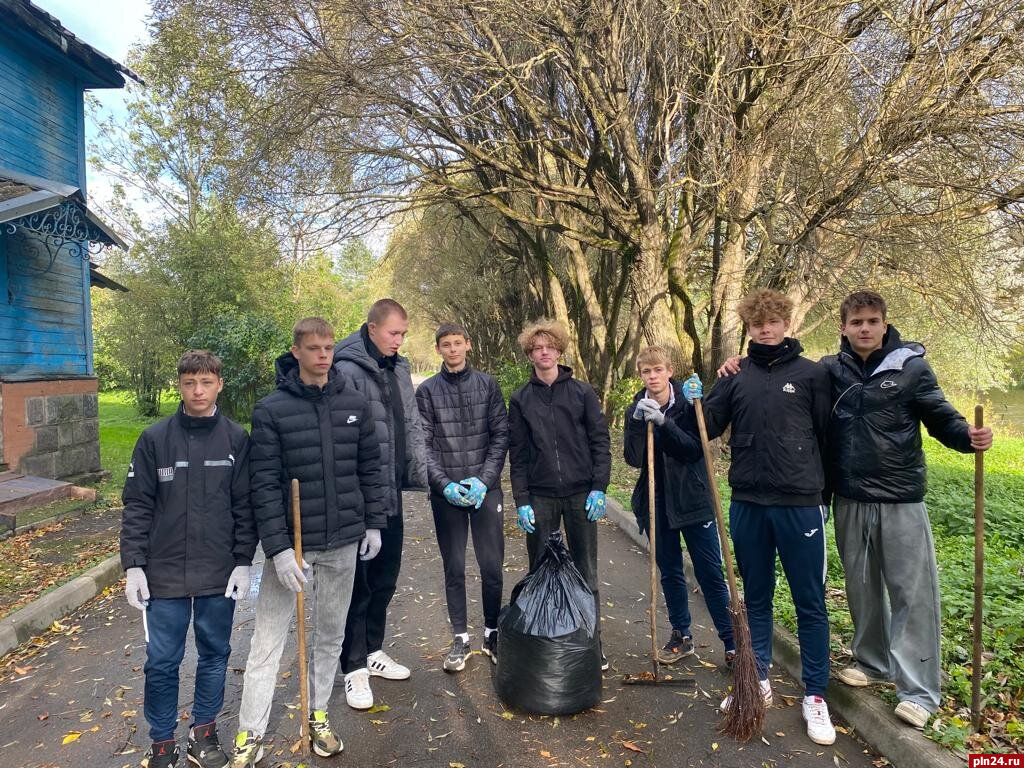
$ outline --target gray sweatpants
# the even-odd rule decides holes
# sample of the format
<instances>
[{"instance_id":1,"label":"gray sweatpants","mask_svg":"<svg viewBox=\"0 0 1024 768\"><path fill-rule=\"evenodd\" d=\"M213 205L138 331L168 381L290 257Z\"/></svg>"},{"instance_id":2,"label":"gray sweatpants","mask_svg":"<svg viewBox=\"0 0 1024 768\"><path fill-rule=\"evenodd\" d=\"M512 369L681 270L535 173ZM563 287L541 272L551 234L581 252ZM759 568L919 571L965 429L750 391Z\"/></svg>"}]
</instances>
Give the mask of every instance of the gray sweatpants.
<instances>
[{"instance_id":1,"label":"gray sweatpants","mask_svg":"<svg viewBox=\"0 0 1024 768\"><path fill-rule=\"evenodd\" d=\"M916 703L931 712L938 710L940 699L940 601L934 542L924 503L865 503L837 497L834 508L837 546L844 566L848 605L854 624L852 651L857 666L869 675L892 680L896 686L898 698Z\"/></svg>"},{"instance_id":2,"label":"gray sweatpants","mask_svg":"<svg viewBox=\"0 0 1024 768\"><path fill-rule=\"evenodd\" d=\"M305 587L305 604L313 606L313 625L307 625L307 641L311 654L309 669L311 710L327 710L337 670L344 636L345 622L351 599L358 546L358 542L332 550L304 552L304 560L310 565L309 582ZM239 730L249 730L262 737L266 732L280 661L296 606L296 594L281 584L272 562L269 558L265 564L256 607L256 621L243 681L243 692L239 715Z\"/></svg>"}]
</instances>

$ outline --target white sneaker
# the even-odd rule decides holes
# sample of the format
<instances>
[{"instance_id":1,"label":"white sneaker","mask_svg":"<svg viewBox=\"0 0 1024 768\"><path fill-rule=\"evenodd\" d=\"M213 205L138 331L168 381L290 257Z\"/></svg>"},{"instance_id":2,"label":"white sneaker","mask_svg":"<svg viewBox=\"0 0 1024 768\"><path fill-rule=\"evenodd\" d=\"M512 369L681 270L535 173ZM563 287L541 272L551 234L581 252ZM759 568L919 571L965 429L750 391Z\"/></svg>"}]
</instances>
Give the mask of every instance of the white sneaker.
<instances>
[{"instance_id":1,"label":"white sneaker","mask_svg":"<svg viewBox=\"0 0 1024 768\"><path fill-rule=\"evenodd\" d=\"M374 702L373 695L369 682L370 675L368 669L364 668L345 674L345 688L347 704L354 709L363 710L371 708Z\"/></svg>"},{"instance_id":2,"label":"white sneaker","mask_svg":"<svg viewBox=\"0 0 1024 768\"><path fill-rule=\"evenodd\" d=\"M900 702L895 708L895 713L899 718L918 729L923 729L931 717L931 713L921 705L911 701L906 700Z\"/></svg>"},{"instance_id":3,"label":"white sneaker","mask_svg":"<svg viewBox=\"0 0 1024 768\"><path fill-rule=\"evenodd\" d=\"M770 707L773 702L773 695L769 679L759 680L760 690L766 707ZM719 710L724 713L731 707L733 697L731 693L720 703Z\"/></svg>"},{"instance_id":4,"label":"white sneaker","mask_svg":"<svg viewBox=\"0 0 1024 768\"><path fill-rule=\"evenodd\" d=\"M369 674L391 680L404 680L409 678L411 674L410 670L406 667L396 662L382 650L371 653L367 658Z\"/></svg>"},{"instance_id":5,"label":"white sneaker","mask_svg":"<svg viewBox=\"0 0 1024 768\"><path fill-rule=\"evenodd\" d=\"M821 745L830 745L834 743L836 738L836 732L831 722L827 705L824 699L819 696L805 696L802 705L802 715L807 724L807 735L815 743Z\"/></svg>"},{"instance_id":6,"label":"white sneaker","mask_svg":"<svg viewBox=\"0 0 1024 768\"><path fill-rule=\"evenodd\" d=\"M839 670L835 673L835 677L845 684L852 687L865 687L871 685L885 683L889 681L884 678L870 675L859 668L854 666L850 666Z\"/></svg>"}]
</instances>

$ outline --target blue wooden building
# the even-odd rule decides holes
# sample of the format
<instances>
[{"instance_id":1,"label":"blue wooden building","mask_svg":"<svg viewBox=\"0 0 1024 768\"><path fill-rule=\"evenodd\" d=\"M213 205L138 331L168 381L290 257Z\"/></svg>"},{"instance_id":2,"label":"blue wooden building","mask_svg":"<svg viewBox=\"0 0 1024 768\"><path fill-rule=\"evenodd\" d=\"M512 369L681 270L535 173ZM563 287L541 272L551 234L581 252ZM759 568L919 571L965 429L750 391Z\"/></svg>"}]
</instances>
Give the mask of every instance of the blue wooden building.
<instances>
[{"instance_id":1,"label":"blue wooden building","mask_svg":"<svg viewBox=\"0 0 1024 768\"><path fill-rule=\"evenodd\" d=\"M90 257L104 247L125 247L114 231L88 208L84 124L84 91L123 87L131 71L77 38L56 19L28 0L0 0L0 468L53 478L85 474L100 469L96 397L97 382L93 371L90 285L121 288L98 272Z\"/></svg>"}]
</instances>

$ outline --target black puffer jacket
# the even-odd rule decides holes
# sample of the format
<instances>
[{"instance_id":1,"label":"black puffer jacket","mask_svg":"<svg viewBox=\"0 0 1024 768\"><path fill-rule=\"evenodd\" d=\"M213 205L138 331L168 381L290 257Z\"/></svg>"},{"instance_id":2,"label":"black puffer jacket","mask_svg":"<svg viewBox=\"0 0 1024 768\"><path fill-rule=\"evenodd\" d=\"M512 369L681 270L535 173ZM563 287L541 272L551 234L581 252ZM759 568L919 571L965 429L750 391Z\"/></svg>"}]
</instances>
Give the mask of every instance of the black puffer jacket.
<instances>
[{"instance_id":1,"label":"black puffer jacket","mask_svg":"<svg viewBox=\"0 0 1024 768\"><path fill-rule=\"evenodd\" d=\"M878 503L921 502L926 492L926 468L920 429L922 422L931 435L949 448L965 453L971 452L967 421L946 399L931 368L924 359L925 349L917 343L903 343L897 330L890 325L881 348L864 363L843 338L839 355L824 357L821 362L831 377L834 404L832 409L829 466L831 487L839 495L853 500Z\"/></svg>"},{"instance_id":2,"label":"black puffer jacket","mask_svg":"<svg viewBox=\"0 0 1024 768\"><path fill-rule=\"evenodd\" d=\"M731 423L731 462L729 477L733 499L767 506L816 506L821 504L825 480L823 467L831 394L828 374L821 365L801 357L802 347L797 339L787 338L781 345L772 346L750 343L739 374L719 380L703 403L710 438L718 437Z\"/></svg>"},{"instance_id":3,"label":"black puffer jacket","mask_svg":"<svg viewBox=\"0 0 1024 768\"><path fill-rule=\"evenodd\" d=\"M572 377L572 369L560 364L558 378L550 387L533 374L530 381L512 394L509 406L510 445L509 453L512 490L517 507L530 504L530 494L561 498L592 490L605 491L610 480L610 441L607 423L596 394L591 386Z\"/></svg>"},{"instance_id":4,"label":"black puffer jacket","mask_svg":"<svg viewBox=\"0 0 1024 768\"><path fill-rule=\"evenodd\" d=\"M674 530L715 519L708 483L706 467L699 438L684 427L694 407L685 401L680 382L670 380L674 396L667 409L663 409L666 415L665 423L654 428L655 490L657 507L665 516L669 528ZM648 496L647 421L633 418L637 401L646 396L646 390L641 390L626 409L624 435L624 457L627 464L642 469L631 499L632 508L641 532L647 531L649 519Z\"/></svg>"},{"instance_id":5,"label":"black puffer jacket","mask_svg":"<svg viewBox=\"0 0 1024 768\"><path fill-rule=\"evenodd\" d=\"M324 551L361 540L367 528L386 528L386 517L383 504L385 487L371 409L365 398L343 377L332 370L326 386L321 388L301 382L297 362L290 352L277 358L278 389L258 402L253 415L250 458L253 505L262 546L268 559L294 545L290 492L291 479L299 479L303 549Z\"/></svg>"},{"instance_id":6,"label":"black puffer jacket","mask_svg":"<svg viewBox=\"0 0 1024 768\"><path fill-rule=\"evenodd\" d=\"M396 434L388 374L370 355L366 348L364 327L335 345L334 369L344 374L369 403L372 410L380 454L380 461L387 486L385 492L385 507L388 515L398 514L397 488L391 478L395 477L396 452L395 445ZM427 489L426 454L423 431L412 383L410 368L407 359L398 354L395 366L395 380L400 390L402 411L404 415L405 467L399 472L402 490Z\"/></svg>"},{"instance_id":7,"label":"black puffer jacket","mask_svg":"<svg viewBox=\"0 0 1024 768\"><path fill-rule=\"evenodd\" d=\"M427 449L427 470L431 490L439 496L449 483L476 476L491 490L499 485L508 447L508 422L506 406L499 386L494 378L467 365L463 370L453 374L442 366L441 371L419 385L416 393Z\"/></svg>"},{"instance_id":8,"label":"black puffer jacket","mask_svg":"<svg viewBox=\"0 0 1024 768\"><path fill-rule=\"evenodd\" d=\"M120 543L122 568L141 567L145 571L152 598L178 598L223 594L234 566L251 564L257 544L256 527L250 505L249 482L249 440L244 428L217 412L211 417L190 417L180 405L177 413L148 427L137 441L122 494L124 505Z\"/></svg>"}]
</instances>

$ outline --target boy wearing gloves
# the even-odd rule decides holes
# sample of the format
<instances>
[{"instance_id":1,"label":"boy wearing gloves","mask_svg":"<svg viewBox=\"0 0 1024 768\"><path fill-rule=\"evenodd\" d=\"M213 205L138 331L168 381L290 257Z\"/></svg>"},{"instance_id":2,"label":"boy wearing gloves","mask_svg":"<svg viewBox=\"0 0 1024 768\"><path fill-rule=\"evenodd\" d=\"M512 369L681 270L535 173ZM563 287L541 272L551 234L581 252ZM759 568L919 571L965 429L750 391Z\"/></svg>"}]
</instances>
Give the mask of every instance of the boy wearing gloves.
<instances>
[{"instance_id":1,"label":"boy wearing gloves","mask_svg":"<svg viewBox=\"0 0 1024 768\"><path fill-rule=\"evenodd\" d=\"M182 398L177 413L146 428L136 444L123 492L124 509L120 537L120 560L126 571L126 597L131 606L143 611L147 634L144 704L152 745L141 763L149 768L167 768L178 765L179 752L174 737L178 716L179 668L183 658L189 625L193 626L198 656L192 717L187 746L188 760L204 768L220 768L229 762L218 740L215 720L222 707L235 601L249 592L249 569L258 541L249 499L248 436L243 428L220 413L215 403L223 385L220 359L205 350L187 351L178 362L178 388Z\"/></svg>"}]
</instances>

